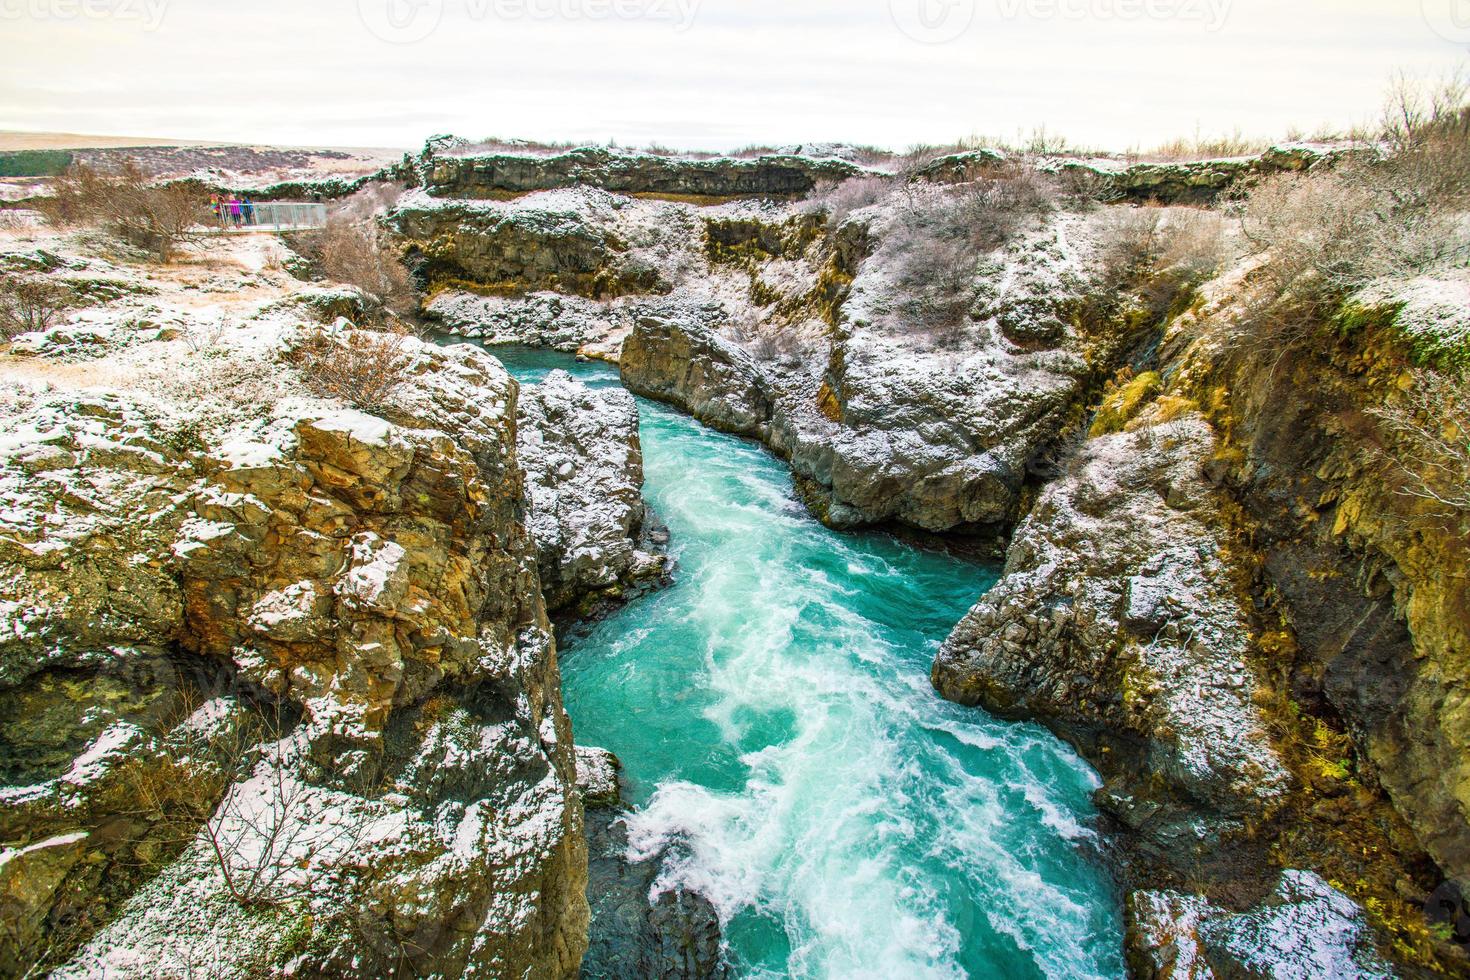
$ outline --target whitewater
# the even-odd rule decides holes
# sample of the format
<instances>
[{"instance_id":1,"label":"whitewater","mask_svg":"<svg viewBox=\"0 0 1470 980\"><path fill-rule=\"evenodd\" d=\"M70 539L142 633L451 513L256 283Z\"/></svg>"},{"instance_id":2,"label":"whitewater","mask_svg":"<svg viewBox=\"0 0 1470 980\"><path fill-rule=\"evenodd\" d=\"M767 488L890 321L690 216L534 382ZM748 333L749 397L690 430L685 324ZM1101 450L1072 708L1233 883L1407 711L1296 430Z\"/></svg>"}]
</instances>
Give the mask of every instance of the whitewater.
<instances>
[{"instance_id":1,"label":"whitewater","mask_svg":"<svg viewBox=\"0 0 1470 980\"><path fill-rule=\"evenodd\" d=\"M753 443L713 432L666 407L640 399L647 502L669 528L677 567L672 586L631 603L563 644L564 694L578 743L610 748L623 762L631 857L665 855L658 888L681 884L704 893L718 909L735 976L816 978L1121 977L1121 914L1112 883L1096 858L1093 770L1040 726L1007 722L940 700L928 682L929 665L941 640L996 578L999 569L908 545L884 534L834 534L805 513L785 466ZM494 350L521 380L534 383L551 367L566 368L590 385L617 385L616 369L549 353Z\"/></svg>"}]
</instances>

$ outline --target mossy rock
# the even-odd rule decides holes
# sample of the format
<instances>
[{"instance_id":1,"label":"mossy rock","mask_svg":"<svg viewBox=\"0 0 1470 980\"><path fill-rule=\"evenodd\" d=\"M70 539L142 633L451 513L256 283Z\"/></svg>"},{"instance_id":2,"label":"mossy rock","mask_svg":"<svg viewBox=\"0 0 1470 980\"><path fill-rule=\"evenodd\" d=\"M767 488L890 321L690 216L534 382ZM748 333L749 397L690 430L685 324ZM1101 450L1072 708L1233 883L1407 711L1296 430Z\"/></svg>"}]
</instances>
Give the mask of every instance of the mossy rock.
<instances>
[{"instance_id":1,"label":"mossy rock","mask_svg":"<svg viewBox=\"0 0 1470 980\"><path fill-rule=\"evenodd\" d=\"M1106 396L1089 431L1089 437L1096 437L1122 431L1125 425L1158 396L1162 389L1162 379L1157 372L1149 371L1138 375Z\"/></svg>"}]
</instances>

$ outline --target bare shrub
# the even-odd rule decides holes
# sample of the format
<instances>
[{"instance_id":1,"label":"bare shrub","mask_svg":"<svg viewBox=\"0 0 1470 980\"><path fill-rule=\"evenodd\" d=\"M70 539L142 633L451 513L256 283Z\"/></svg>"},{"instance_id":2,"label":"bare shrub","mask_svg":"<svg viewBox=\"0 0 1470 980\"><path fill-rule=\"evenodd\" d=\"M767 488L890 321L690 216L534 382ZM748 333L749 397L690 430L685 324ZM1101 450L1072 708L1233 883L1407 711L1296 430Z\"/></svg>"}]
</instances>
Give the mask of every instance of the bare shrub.
<instances>
[{"instance_id":1,"label":"bare shrub","mask_svg":"<svg viewBox=\"0 0 1470 980\"><path fill-rule=\"evenodd\" d=\"M805 204L809 210L824 210L827 215L827 227L830 232L840 226L853 212L880 202L890 195L894 189L892 178L880 177L860 177L834 182L824 181L815 188Z\"/></svg>"},{"instance_id":2,"label":"bare shrub","mask_svg":"<svg viewBox=\"0 0 1470 980\"><path fill-rule=\"evenodd\" d=\"M387 309L400 316L413 316L418 310L418 294L404 265L382 241L375 225L369 220L358 220L342 215L332 215L324 229L291 236L290 243L294 249L313 262L326 278L357 286L377 299Z\"/></svg>"},{"instance_id":3,"label":"bare shrub","mask_svg":"<svg viewBox=\"0 0 1470 980\"><path fill-rule=\"evenodd\" d=\"M1181 287L1193 288L1215 275L1228 257L1223 222L1214 212L1150 207L1118 207L1110 210L1100 221L1096 253L1100 279L1105 292L1126 288L1154 287L1173 293Z\"/></svg>"},{"instance_id":4,"label":"bare shrub","mask_svg":"<svg viewBox=\"0 0 1470 980\"><path fill-rule=\"evenodd\" d=\"M1129 328L1160 325L1187 307L1199 286L1217 274L1230 256L1222 219L1214 212L1177 208L1112 206L1098 220L1094 256L1094 286L1090 289L1081 314L1084 322L1091 324L1121 323Z\"/></svg>"},{"instance_id":5,"label":"bare shrub","mask_svg":"<svg viewBox=\"0 0 1470 980\"><path fill-rule=\"evenodd\" d=\"M205 354L217 349L233 325L228 319L223 317L216 319L191 319L179 334L192 354Z\"/></svg>"},{"instance_id":6,"label":"bare shrub","mask_svg":"<svg viewBox=\"0 0 1470 980\"><path fill-rule=\"evenodd\" d=\"M1470 512L1470 378L1463 373L1445 373L1423 368L1413 373L1413 383L1402 397L1370 410L1391 437L1391 448L1383 454L1401 479L1401 494L1432 501L1454 512Z\"/></svg>"},{"instance_id":7,"label":"bare shrub","mask_svg":"<svg viewBox=\"0 0 1470 980\"><path fill-rule=\"evenodd\" d=\"M445 137L434 137L427 144L442 155L450 157L492 153L524 154L529 155L553 155L580 147L596 145L588 142L565 141L559 142L543 142L515 139L511 140L489 137L474 141L464 140L450 140Z\"/></svg>"},{"instance_id":8,"label":"bare shrub","mask_svg":"<svg viewBox=\"0 0 1470 980\"><path fill-rule=\"evenodd\" d=\"M1470 257L1470 246L1460 229L1461 216L1470 204L1470 113L1463 84L1453 82L1426 95L1403 85L1396 89L1384 121L1381 142L1387 153L1363 152L1326 173L1279 175L1260 182L1239 208L1243 232L1262 260L1243 327L1260 339L1293 342L1311 335L1316 327L1334 315L1348 296L1377 279L1415 275Z\"/></svg>"},{"instance_id":9,"label":"bare shrub","mask_svg":"<svg viewBox=\"0 0 1470 980\"><path fill-rule=\"evenodd\" d=\"M290 771L278 745L267 748L244 790L231 791L203 826L203 833L232 900L244 907L272 906L310 894L310 881L303 872L313 856L357 849L365 825L357 817L337 824L321 813L316 790Z\"/></svg>"},{"instance_id":10,"label":"bare shrub","mask_svg":"<svg viewBox=\"0 0 1470 980\"><path fill-rule=\"evenodd\" d=\"M63 288L42 278L8 277L0 280L0 338L8 340L22 333L44 331L57 323L67 308L71 305L70 294Z\"/></svg>"},{"instance_id":11,"label":"bare shrub","mask_svg":"<svg viewBox=\"0 0 1470 980\"><path fill-rule=\"evenodd\" d=\"M239 717L194 721L212 710L191 692L180 700L177 724L164 718L160 734L172 747L174 758L166 765L135 765L128 771L128 790L138 813L163 820L170 852L197 840L220 875L230 898L242 907L262 909L308 895L310 859L351 848L361 840L361 820L334 821L318 802L317 791L293 771L292 756L298 748L287 731L292 727L278 705L258 704L256 710Z\"/></svg>"},{"instance_id":12,"label":"bare shrub","mask_svg":"<svg viewBox=\"0 0 1470 980\"><path fill-rule=\"evenodd\" d=\"M924 330L942 331L962 322L975 296L976 267L981 256L1009 242L1055 204L1054 186L1032 167L1017 163L1004 165L983 179L946 187L921 184L905 185L906 199L887 235L884 248L895 258L895 284L899 292L898 313Z\"/></svg>"},{"instance_id":13,"label":"bare shrub","mask_svg":"<svg viewBox=\"0 0 1470 980\"><path fill-rule=\"evenodd\" d=\"M8 208L0 207L0 232L19 233L32 231L44 220L44 216L36 210Z\"/></svg>"},{"instance_id":14,"label":"bare shrub","mask_svg":"<svg viewBox=\"0 0 1470 980\"><path fill-rule=\"evenodd\" d=\"M978 254L998 247L1012 240L1021 229L1055 206L1055 188L1048 177L1023 161L1009 161L995 166L985 178L953 186L938 193L910 199L913 224L929 228L939 238L964 242Z\"/></svg>"},{"instance_id":15,"label":"bare shrub","mask_svg":"<svg viewBox=\"0 0 1470 980\"><path fill-rule=\"evenodd\" d=\"M1123 197L1117 181L1109 175L1091 167L1073 163L1060 168L1056 176L1058 190L1070 208L1086 208L1096 204L1112 203Z\"/></svg>"},{"instance_id":16,"label":"bare shrub","mask_svg":"<svg viewBox=\"0 0 1470 980\"><path fill-rule=\"evenodd\" d=\"M204 200L196 190L184 183L152 183L133 160L125 160L115 170L103 171L80 163L74 164L53 182L54 195L44 206L49 219L58 226L99 226L163 262L170 262L184 245L202 241L206 235L199 221L204 212Z\"/></svg>"},{"instance_id":17,"label":"bare shrub","mask_svg":"<svg viewBox=\"0 0 1470 980\"><path fill-rule=\"evenodd\" d=\"M747 345L747 349L758 361L774 361L780 354L779 348L774 338L768 334L762 334L753 338Z\"/></svg>"},{"instance_id":18,"label":"bare shrub","mask_svg":"<svg viewBox=\"0 0 1470 980\"><path fill-rule=\"evenodd\" d=\"M366 410L379 409L387 405L408 379L415 358L408 348L406 335L401 333L352 330L334 334L323 331L313 332L290 353L290 360L299 371L311 391L321 397L339 399Z\"/></svg>"}]
</instances>

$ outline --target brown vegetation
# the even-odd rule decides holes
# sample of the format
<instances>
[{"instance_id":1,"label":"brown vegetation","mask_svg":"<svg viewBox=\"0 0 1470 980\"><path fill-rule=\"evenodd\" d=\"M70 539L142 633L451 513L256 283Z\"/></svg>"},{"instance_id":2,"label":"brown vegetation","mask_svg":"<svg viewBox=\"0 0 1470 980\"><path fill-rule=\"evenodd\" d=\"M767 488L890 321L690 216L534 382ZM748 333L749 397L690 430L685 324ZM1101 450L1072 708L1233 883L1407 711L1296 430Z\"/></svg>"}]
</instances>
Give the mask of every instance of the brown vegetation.
<instances>
[{"instance_id":1,"label":"brown vegetation","mask_svg":"<svg viewBox=\"0 0 1470 980\"><path fill-rule=\"evenodd\" d=\"M418 312L419 297L406 267L384 243L375 223L375 217L399 191L396 187L368 188L350 198L329 215L327 225L321 230L294 234L288 237L292 247L315 265L316 269L327 279L358 286L398 317L410 317Z\"/></svg>"},{"instance_id":2,"label":"brown vegetation","mask_svg":"<svg viewBox=\"0 0 1470 980\"><path fill-rule=\"evenodd\" d=\"M321 397L339 399L368 411L384 408L407 380L414 359L407 347L408 338L404 333L352 330L338 333L315 331L291 351L290 361L300 372L309 389Z\"/></svg>"},{"instance_id":3,"label":"brown vegetation","mask_svg":"<svg viewBox=\"0 0 1470 980\"><path fill-rule=\"evenodd\" d=\"M55 324L71 302L66 290L42 278L7 277L0 280L0 339L9 340L22 333L46 330Z\"/></svg>"},{"instance_id":4,"label":"brown vegetation","mask_svg":"<svg viewBox=\"0 0 1470 980\"><path fill-rule=\"evenodd\" d=\"M1228 255L1223 223L1216 213L1179 208L1138 207L1113 209L1103 218L1096 253L1099 293L1108 297L1123 290L1134 290L1152 316L1161 316L1185 294L1192 291L1219 272Z\"/></svg>"},{"instance_id":5,"label":"brown vegetation","mask_svg":"<svg viewBox=\"0 0 1470 980\"><path fill-rule=\"evenodd\" d=\"M919 184L902 185L906 198L884 244L895 258L895 285L899 295L898 312L905 321L930 331L947 331L963 321L974 298L977 263L982 255L1007 243L1056 204L1056 189L1047 177L1021 162L998 166L992 174L977 180L948 187Z\"/></svg>"},{"instance_id":6,"label":"brown vegetation","mask_svg":"<svg viewBox=\"0 0 1470 980\"><path fill-rule=\"evenodd\" d=\"M99 226L132 245L145 250L162 262L170 262L184 245L201 241L205 234L200 222L204 212L204 201L196 190L182 184L152 183L134 162L125 159L115 170L104 171L82 164L75 164L53 182L54 195L45 206L48 219L58 226Z\"/></svg>"},{"instance_id":7,"label":"brown vegetation","mask_svg":"<svg viewBox=\"0 0 1470 980\"><path fill-rule=\"evenodd\" d=\"M1255 341L1295 341L1309 336L1315 327L1333 318L1352 294L1376 280L1419 275L1470 254L1470 246L1459 229L1461 216L1470 204L1470 114L1464 86L1455 81L1427 95L1401 83L1396 89L1382 128L1383 151L1368 148L1326 173L1276 175L1261 182L1238 207L1244 234L1261 260L1245 326Z\"/></svg>"}]
</instances>

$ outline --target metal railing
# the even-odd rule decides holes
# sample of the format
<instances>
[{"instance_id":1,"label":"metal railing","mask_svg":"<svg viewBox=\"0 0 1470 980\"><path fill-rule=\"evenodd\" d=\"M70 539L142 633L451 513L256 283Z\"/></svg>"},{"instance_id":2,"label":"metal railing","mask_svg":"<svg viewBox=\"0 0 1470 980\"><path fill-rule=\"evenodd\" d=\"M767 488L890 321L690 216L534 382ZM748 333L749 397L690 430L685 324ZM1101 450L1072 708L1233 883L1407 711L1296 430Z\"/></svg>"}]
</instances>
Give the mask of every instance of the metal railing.
<instances>
[{"instance_id":1,"label":"metal railing","mask_svg":"<svg viewBox=\"0 0 1470 980\"><path fill-rule=\"evenodd\" d=\"M212 207L206 213L207 223L223 231L267 230L276 231L317 228L325 226L327 218L327 208L325 203L272 201L241 205L240 214L236 215L230 202L220 202L217 214Z\"/></svg>"}]
</instances>

